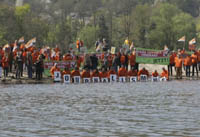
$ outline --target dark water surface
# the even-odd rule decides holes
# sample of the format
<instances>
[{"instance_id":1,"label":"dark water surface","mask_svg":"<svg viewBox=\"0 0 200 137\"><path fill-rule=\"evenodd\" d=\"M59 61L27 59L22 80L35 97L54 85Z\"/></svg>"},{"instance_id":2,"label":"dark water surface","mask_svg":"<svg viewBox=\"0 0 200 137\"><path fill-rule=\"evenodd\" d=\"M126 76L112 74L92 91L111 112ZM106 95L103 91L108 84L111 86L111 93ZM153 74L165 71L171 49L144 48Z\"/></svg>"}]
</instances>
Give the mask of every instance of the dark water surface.
<instances>
[{"instance_id":1,"label":"dark water surface","mask_svg":"<svg viewBox=\"0 0 200 137\"><path fill-rule=\"evenodd\" d=\"M193 137L200 136L200 81L173 81L175 82L159 83L137 83L133 84L127 83L123 84L119 83L113 84L95 84L65 85L61 84L43 85L0 85L0 137L44 137L81 136L85 137L118 136L137 136L146 137L150 136L155 137L170 136Z\"/></svg>"}]
</instances>

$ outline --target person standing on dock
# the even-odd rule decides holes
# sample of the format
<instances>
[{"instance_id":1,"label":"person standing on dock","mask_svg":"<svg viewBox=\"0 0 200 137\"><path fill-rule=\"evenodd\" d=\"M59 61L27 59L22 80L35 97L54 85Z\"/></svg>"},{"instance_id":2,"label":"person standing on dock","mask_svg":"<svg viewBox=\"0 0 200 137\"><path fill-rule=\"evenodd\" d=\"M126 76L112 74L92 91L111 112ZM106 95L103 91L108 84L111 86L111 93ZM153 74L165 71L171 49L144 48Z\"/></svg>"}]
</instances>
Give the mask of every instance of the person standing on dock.
<instances>
[{"instance_id":1,"label":"person standing on dock","mask_svg":"<svg viewBox=\"0 0 200 137\"><path fill-rule=\"evenodd\" d=\"M25 63L27 68L28 78L32 78L32 70L33 64L32 59L31 52L28 52L27 55L26 62Z\"/></svg>"},{"instance_id":2,"label":"person standing on dock","mask_svg":"<svg viewBox=\"0 0 200 137\"><path fill-rule=\"evenodd\" d=\"M185 73L186 71L186 77L190 77L190 70L192 63L192 61L190 55L188 55L184 60L184 66L186 70Z\"/></svg>"},{"instance_id":3,"label":"person standing on dock","mask_svg":"<svg viewBox=\"0 0 200 137\"><path fill-rule=\"evenodd\" d=\"M192 76L194 76L195 70L196 68L196 74L198 78L198 67L197 69L198 59L197 52L196 51L191 55L192 61Z\"/></svg>"},{"instance_id":4,"label":"person standing on dock","mask_svg":"<svg viewBox=\"0 0 200 137\"><path fill-rule=\"evenodd\" d=\"M171 55L170 56L170 64L168 66L168 71L170 76L174 75L173 74L173 67L175 67L175 59L177 55L176 55L175 51L172 51Z\"/></svg>"},{"instance_id":5,"label":"person standing on dock","mask_svg":"<svg viewBox=\"0 0 200 137\"><path fill-rule=\"evenodd\" d=\"M183 64L182 66L183 62L180 54L178 54L178 55L175 59L176 75L177 80L178 79L182 79L182 68Z\"/></svg>"},{"instance_id":6,"label":"person standing on dock","mask_svg":"<svg viewBox=\"0 0 200 137\"><path fill-rule=\"evenodd\" d=\"M17 51L17 56L15 58L16 72L16 79L20 79L22 74L21 74L23 71L22 72L23 68L23 60L21 51L19 51L18 53Z\"/></svg>"},{"instance_id":7,"label":"person standing on dock","mask_svg":"<svg viewBox=\"0 0 200 137\"><path fill-rule=\"evenodd\" d=\"M9 60L8 55L5 54L2 59L2 65L4 74L4 78L6 78L8 76L9 66Z\"/></svg>"}]
</instances>

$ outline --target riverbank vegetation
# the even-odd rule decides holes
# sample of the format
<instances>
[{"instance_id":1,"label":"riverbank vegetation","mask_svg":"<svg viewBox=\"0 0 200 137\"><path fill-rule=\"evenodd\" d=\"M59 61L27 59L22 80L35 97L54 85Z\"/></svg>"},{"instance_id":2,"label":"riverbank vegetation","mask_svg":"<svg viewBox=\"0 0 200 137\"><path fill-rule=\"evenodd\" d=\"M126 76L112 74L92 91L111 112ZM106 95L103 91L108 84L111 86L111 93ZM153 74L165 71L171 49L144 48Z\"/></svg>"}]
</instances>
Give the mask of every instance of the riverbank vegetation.
<instances>
[{"instance_id":1,"label":"riverbank vegetation","mask_svg":"<svg viewBox=\"0 0 200 137\"><path fill-rule=\"evenodd\" d=\"M67 50L73 42L74 43L79 37L84 41L84 45L88 47L88 49L95 49L95 40L105 38L109 43L109 45L117 47L121 46L127 37L138 47L156 49L162 49L165 44L171 49L183 47L183 44L176 41L181 37L186 35L186 43L193 38L196 37L198 42L200 38L200 22L199 18L200 12L200 0L167 0L163 1L155 0L82 0L26 0L23 6L15 7L15 0L2 0L0 3L0 45L4 45L13 42L24 35L26 41L34 37L37 37L37 46L41 47L45 45L51 46L60 45L60 49Z\"/></svg>"}]
</instances>

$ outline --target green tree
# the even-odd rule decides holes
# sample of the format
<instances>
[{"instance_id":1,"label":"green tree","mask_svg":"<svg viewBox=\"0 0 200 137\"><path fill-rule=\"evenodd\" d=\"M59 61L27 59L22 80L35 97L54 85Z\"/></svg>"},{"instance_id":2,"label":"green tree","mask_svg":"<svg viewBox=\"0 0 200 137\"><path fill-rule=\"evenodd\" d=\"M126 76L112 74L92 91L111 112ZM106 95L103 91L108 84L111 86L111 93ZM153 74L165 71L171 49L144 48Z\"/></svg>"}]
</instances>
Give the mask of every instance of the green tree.
<instances>
[{"instance_id":1,"label":"green tree","mask_svg":"<svg viewBox=\"0 0 200 137\"><path fill-rule=\"evenodd\" d=\"M131 31L132 36L131 34L131 39L133 39L135 44L136 45L140 47L148 47L148 41L147 36L149 31L151 12L152 12L150 6L149 7L146 3L145 5L137 5L135 9L133 10L131 18L133 23L132 23L133 25L131 27L132 33Z\"/></svg>"},{"instance_id":2,"label":"green tree","mask_svg":"<svg viewBox=\"0 0 200 137\"><path fill-rule=\"evenodd\" d=\"M154 47L159 49L163 48L164 45L168 45L170 49L171 47L172 49L175 45L174 46L174 41L176 41L175 36L175 34L173 30L173 18L181 12L176 6L166 3L162 4L160 4L155 7L153 11L153 15L151 18L151 23L150 30L148 36L149 40L150 44L149 42L151 48L155 48Z\"/></svg>"},{"instance_id":3,"label":"green tree","mask_svg":"<svg viewBox=\"0 0 200 137\"><path fill-rule=\"evenodd\" d=\"M109 37L108 28L106 24L106 21L104 15L101 15L99 19L99 31L100 29L99 34L99 38L101 39L106 38L104 39L109 40Z\"/></svg>"}]
</instances>

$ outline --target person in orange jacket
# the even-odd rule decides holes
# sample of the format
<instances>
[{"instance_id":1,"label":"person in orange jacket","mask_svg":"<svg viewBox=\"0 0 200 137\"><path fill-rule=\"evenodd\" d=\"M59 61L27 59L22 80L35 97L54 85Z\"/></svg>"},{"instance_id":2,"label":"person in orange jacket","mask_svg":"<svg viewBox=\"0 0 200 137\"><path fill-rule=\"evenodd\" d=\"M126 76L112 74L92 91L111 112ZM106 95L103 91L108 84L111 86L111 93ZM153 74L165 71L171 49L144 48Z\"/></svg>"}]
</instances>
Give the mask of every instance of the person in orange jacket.
<instances>
[{"instance_id":1,"label":"person in orange jacket","mask_svg":"<svg viewBox=\"0 0 200 137\"><path fill-rule=\"evenodd\" d=\"M176 78L179 79L179 78L182 79L182 66L183 62L180 54L178 54L178 55L175 59L176 75Z\"/></svg>"},{"instance_id":2,"label":"person in orange jacket","mask_svg":"<svg viewBox=\"0 0 200 137\"><path fill-rule=\"evenodd\" d=\"M173 67L175 67L175 59L177 55L176 55L175 51L172 51L171 55L170 56L170 64L168 66L168 70L171 76L173 75Z\"/></svg>"},{"instance_id":3,"label":"person in orange jacket","mask_svg":"<svg viewBox=\"0 0 200 137\"><path fill-rule=\"evenodd\" d=\"M82 58L77 55L75 59L76 63L76 67L80 68L82 62Z\"/></svg>"},{"instance_id":4,"label":"person in orange jacket","mask_svg":"<svg viewBox=\"0 0 200 137\"><path fill-rule=\"evenodd\" d=\"M68 67L64 67L66 68L62 71L62 79L64 75L70 75L71 77L71 72L69 68Z\"/></svg>"},{"instance_id":5,"label":"person in orange jacket","mask_svg":"<svg viewBox=\"0 0 200 137\"><path fill-rule=\"evenodd\" d=\"M8 56L4 54L4 55L2 59L2 66L4 74L4 77L7 77L8 76L9 66L9 60Z\"/></svg>"},{"instance_id":6,"label":"person in orange jacket","mask_svg":"<svg viewBox=\"0 0 200 137\"><path fill-rule=\"evenodd\" d=\"M136 56L135 51L133 52L132 53L129 57L129 62L131 69L131 70L135 68L136 60Z\"/></svg>"},{"instance_id":7,"label":"person in orange jacket","mask_svg":"<svg viewBox=\"0 0 200 137\"><path fill-rule=\"evenodd\" d=\"M108 77L109 79L111 75L117 75L117 74L114 69L114 67L110 67L112 68L108 71Z\"/></svg>"},{"instance_id":8,"label":"person in orange jacket","mask_svg":"<svg viewBox=\"0 0 200 137\"><path fill-rule=\"evenodd\" d=\"M159 75L156 69L153 73L152 71L152 77L158 77Z\"/></svg>"},{"instance_id":9,"label":"person in orange jacket","mask_svg":"<svg viewBox=\"0 0 200 137\"><path fill-rule=\"evenodd\" d=\"M108 74L105 68L106 67L102 67L102 71L100 73L100 77L102 81L103 78L107 78L108 76Z\"/></svg>"},{"instance_id":10,"label":"person in orange jacket","mask_svg":"<svg viewBox=\"0 0 200 137\"><path fill-rule=\"evenodd\" d=\"M132 68L132 69L128 71L128 76L131 77L137 77L138 72L137 71L136 69Z\"/></svg>"},{"instance_id":11,"label":"person in orange jacket","mask_svg":"<svg viewBox=\"0 0 200 137\"><path fill-rule=\"evenodd\" d=\"M190 77L190 68L192 64L192 61L190 56L188 55L184 60L184 65L186 69L185 73L186 71L186 77Z\"/></svg>"},{"instance_id":12,"label":"person in orange jacket","mask_svg":"<svg viewBox=\"0 0 200 137\"><path fill-rule=\"evenodd\" d=\"M71 75L72 79L72 82L76 82L75 81L74 77L81 77L81 75L79 70L80 69L76 67L73 71L72 69Z\"/></svg>"},{"instance_id":13,"label":"person in orange jacket","mask_svg":"<svg viewBox=\"0 0 200 137\"><path fill-rule=\"evenodd\" d=\"M118 73L118 77L126 77L127 75L127 71L124 66L123 64L122 66L119 70Z\"/></svg>"},{"instance_id":14,"label":"person in orange jacket","mask_svg":"<svg viewBox=\"0 0 200 137\"><path fill-rule=\"evenodd\" d=\"M100 79L100 74L98 70L99 69L97 69L93 71L91 75L92 79L94 77L99 77Z\"/></svg>"},{"instance_id":15,"label":"person in orange jacket","mask_svg":"<svg viewBox=\"0 0 200 137\"><path fill-rule=\"evenodd\" d=\"M77 76L81 76L80 73L79 69L76 67L75 70L72 70L71 75L73 77Z\"/></svg>"},{"instance_id":16,"label":"person in orange jacket","mask_svg":"<svg viewBox=\"0 0 200 137\"><path fill-rule=\"evenodd\" d=\"M50 73L51 73L53 80L54 78L54 72L58 71L61 72L60 69L60 67L59 69L56 62L53 67L50 69Z\"/></svg>"},{"instance_id":17,"label":"person in orange jacket","mask_svg":"<svg viewBox=\"0 0 200 137\"><path fill-rule=\"evenodd\" d=\"M85 71L84 69L81 75L82 80L83 79L86 78L90 78L90 73L89 69L85 69Z\"/></svg>"},{"instance_id":18,"label":"person in orange jacket","mask_svg":"<svg viewBox=\"0 0 200 137\"><path fill-rule=\"evenodd\" d=\"M168 71L164 68L161 69L163 70L161 74L161 78L165 78L164 77L168 80L169 80L169 75Z\"/></svg>"},{"instance_id":19,"label":"person in orange jacket","mask_svg":"<svg viewBox=\"0 0 200 137\"><path fill-rule=\"evenodd\" d=\"M138 78L140 81L140 76L143 75L147 75L145 76L149 77L149 74L148 69L147 71L145 67L141 69L138 73Z\"/></svg>"},{"instance_id":20,"label":"person in orange jacket","mask_svg":"<svg viewBox=\"0 0 200 137\"><path fill-rule=\"evenodd\" d=\"M78 52L80 52L80 48L83 47L83 42L82 39L81 41L79 37L78 40L76 42L76 46L78 50Z\"/></svg>"},{"instance_id":21,"label":"person in orange jacket","mask_svg":"<svg viewBox=\"0 0 200 137\"><path fill-rule=\"evenodd\" d=\"M194 76L195 70L196 68L196 72L198 78L198 67L197 69L198 59L197 52L196 51L191 55L192 63L192 76Z\"/></svg>"},{"instance_id":22,"label":"person in orange jacket","mask_svg":"<svg viewBox=\"0 0 200 137\"><path fill-rule=\"evenodd\" d=\"M55 48L54 49L54 51L57 52L55 53L60 52L60 49L57 44Z\"/></svg>"},{"instance_id":23,"label":"person in orange jacket","mask_svg":"<svg viewBox=\"0 0 200 137\"><path fill-rule=\"evenodd\" d=\"M126 59L125 54L122 54L120 58L120 61L121 65L125 66L125 63Z\"/></svg>"}]
</instances>

